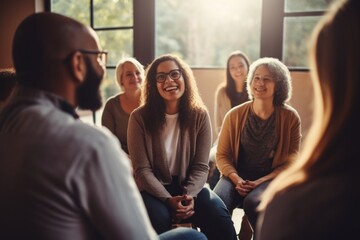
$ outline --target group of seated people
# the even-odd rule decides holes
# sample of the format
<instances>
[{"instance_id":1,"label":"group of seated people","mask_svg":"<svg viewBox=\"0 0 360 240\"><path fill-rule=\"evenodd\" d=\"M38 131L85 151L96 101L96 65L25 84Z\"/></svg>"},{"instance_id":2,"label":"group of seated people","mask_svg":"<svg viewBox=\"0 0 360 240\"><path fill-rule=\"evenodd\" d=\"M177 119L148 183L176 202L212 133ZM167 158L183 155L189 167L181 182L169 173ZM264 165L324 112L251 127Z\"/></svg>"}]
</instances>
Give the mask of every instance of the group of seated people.
<instances>
[{"instance_id":1,"label":"group of seated people","mask_svg":"<svg viewBox=\"0 0 360 240\"><path fill-rule=\"evenodd\" d=\"M18 85L15 92L0 114L0 239L238 239L231 216L236 207L244 208L245 216L242 223L251 233L239 235L239 239L344 239L356 236L356 221L352 221L360 212L355 191L360 188L356 176L360 166L356 158L359 151L358 143L352 140L360 134L358 113L360 99L356 91L360 83L359 56L360 29L352 22L358 22L360 6L357 0L340 0L322 19L314 30L309 58L314 89L314 120L310 131L301 148L301 122L298 112L288 104L293 91L289 69L279 59L264 57L250 63L245 54L238 52L231 53L227 65L228 82L218 90L216 104L223 113L220 119L218 138L213 146L210 117L197 89L195 78L189 66L180 58L172 54L162 55L154 59L145 71L140 63L133 58L121 59L116 70L117 80L122 92L106 101L101 123L107 128L100 128L81 123L76 112L76 107L95 111L102 106L99 87L104 76L105 66L97 35L92 29L70 18L54 13L36 13L26 18L16 30L13 42L13 59ZM209 154L215 163L220 176L211 188L206 186L209 172Z\"/></svg>"},{"instance_id":2,"label":"group of seated people","mask_svg":"<svg viewBox=\"0 0 360 240\"><path fill-rule=\"evenodd\" d=\"M216 156L218 167L222 175L213 192L204 186L208 176L209 154L211 146L211 131L210 118L198 92L192 71L186 63L174 55L164 55L157 58L148 66L145 77L142 65L133 58L122 59L118 64L116 70L116 79L123 92L107 100L102 117L102 122L119 140L124 151L129 154L134 170L134 176L153 226L158 233L170 230L173 224L190 222L201 229L210 239L233 239L237 237L230 217L235 207L244 208L247 218L243 219L242 230L249 221L254 230L256 226L257 214L256 208L260 201L259 197L269 183L299 152L301 135L300 118L295 109L286 104L291 96L291 79L289 71L283 63L273 58L262 58L249 65L246 55L237 51L230 55L227 66L227 72L231 90L235 84L241 83L240 92L235 91L235 101L231 101L223 86L217 94L218 113L224 116L217 146ZM251 228L247 227L248 232L238 235L241 239L253 237ZM228 114L224 109L231 110Z\"/></svg>"}]
</instances>

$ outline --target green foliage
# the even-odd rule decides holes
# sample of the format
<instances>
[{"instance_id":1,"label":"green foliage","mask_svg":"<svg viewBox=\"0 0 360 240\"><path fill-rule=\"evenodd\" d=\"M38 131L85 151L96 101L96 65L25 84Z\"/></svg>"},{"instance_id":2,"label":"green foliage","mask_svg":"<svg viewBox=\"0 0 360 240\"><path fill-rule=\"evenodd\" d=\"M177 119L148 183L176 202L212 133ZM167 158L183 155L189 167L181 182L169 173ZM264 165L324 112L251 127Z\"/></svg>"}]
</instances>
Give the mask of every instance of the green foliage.
<instances>
[{"instance_id":1,"label":"green foliage","mask_svg":"<svg viewBox=\"0 0 360 240\"><path fill-rule=\"evenodd\" d=\"M285 0L285 11L288 12L294 12L313 11L325 11L332 2L335 2L335 0Z\"/></svg>"},{"instance_id":2,"label":"green foliage","mask_svg":"<svg viewBox=\"0 0 360 240\"><path fill-rule=\"evenodd\" d=\"M93 27L96 31L99 37L101 48L108 50L108 66L114 66L123 56L133 56L133 29L119 29L122 27L133 27L133 0L94 0L93 26L91 26L90 13L90 0L74 0L70 1L58 0L51 0L51 6L52 12L56 12L76 19L86 25ZM107 69L107 73L103 81L101 88L105 100L119 91L119 87L115 84L115 74L113 69ZM105 28L119 28L114 30ZM105 29L96 29L98 28L103 28Z\"/></svg>"},{"instance_id":3,"label":"green foliage","mask_svg":"<svg viewBox=\"0 0 360 240\"><path fill-rule=\"evenodd\" d=\"M94 0L94 27L111 27L128 26L132 27L133 23L133 0Z\"/></svg>"},{"instance_id":4,"label":"green foliage","mask_svg":"<svg viewBox=\"0 0 360 240\"><path fill-rule=\"evenodd\" d=\"M247 54L253 61L259 57L260 47L261 0L254 0L250 1L246 0L210 1L205 0L157 0L156 5L155 21L156 27L156 55L167 53L175 53L179 55L192 66L225 66L228 55L235 50L241 50Z\"/></svg>"},{"instance_id":5,"label":"green foliage","mask_svg":"<svg viewBox=\"0 0 360 240\"><path fill-rule=\"evenodd\" d=\"M176 53L192 66L211 67L225 66L228 55L235 50L240 50L246 53L252 61L257 59L260 55L260 39L262 0L224 0L220 1L196 0L155 0L155 30L156 41L155 51L156 55L167 53ZM74 18L85 24L94 28L99 36L101 48L108 50L108 66L115 66L119 59L125 56L133 56L133 0L94 0L93 27L90 18L90 0L51 0L52 11ZM286 17L284 23L283 60L289 66L307 66L307 46L308 38L314 26L318 22L319 17ZM324 11L334 0L285 0L285 12ZM114 94L119 90L115 83L113 70L107 69L109 73L106 77L102 86L106 98ZM130 27L130 29L120 29L123 27Z\"/></svg>"},{"instance_id":6,"label":"green foliage","mask_svg":"<svg viewBox=\"0 0 360 240\"><path fill-rule=\"evenodd\" d=\"M88 0L65 1L63 1L65 0L52 0L51 3L51 11L54 12L70 17L71 17L81 22L86 25L90 26L90 1Z\"/></svg>"},{"instance_id":7,"label":"green foliage","mask_svg":"<svg viewBox=\"0 0 360 240\"><path fill-rule=\"evenodd\" d=\"M289 17L285 18L284 25L284 30L283 53L283 59L284 63L288 66L304 67L308 67L307 56L308 50L308 46L309 38L311 34L314 27L320 18L321 17Z\"/></svg>"}]
</instances>

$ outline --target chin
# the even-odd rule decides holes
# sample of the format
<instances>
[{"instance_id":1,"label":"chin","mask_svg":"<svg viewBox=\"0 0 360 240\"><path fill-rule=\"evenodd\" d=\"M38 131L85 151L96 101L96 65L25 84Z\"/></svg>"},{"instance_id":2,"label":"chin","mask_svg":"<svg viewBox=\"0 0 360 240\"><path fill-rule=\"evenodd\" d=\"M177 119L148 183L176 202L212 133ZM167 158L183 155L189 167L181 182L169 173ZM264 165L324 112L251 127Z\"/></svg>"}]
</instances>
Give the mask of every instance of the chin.
<instances>
[{"instance_id":1,"label":"chin","mask_svg":"<svg viewBox=\"0 0 360 240\"><path fill-rule=\"evenodd\" d=\"M78 108L82 110L88 110L95 111L100 109L102 105L102 98L100 93L95 94L97 95L91 95L89 94L78 96Z\"/></svg>"}]
</instances>

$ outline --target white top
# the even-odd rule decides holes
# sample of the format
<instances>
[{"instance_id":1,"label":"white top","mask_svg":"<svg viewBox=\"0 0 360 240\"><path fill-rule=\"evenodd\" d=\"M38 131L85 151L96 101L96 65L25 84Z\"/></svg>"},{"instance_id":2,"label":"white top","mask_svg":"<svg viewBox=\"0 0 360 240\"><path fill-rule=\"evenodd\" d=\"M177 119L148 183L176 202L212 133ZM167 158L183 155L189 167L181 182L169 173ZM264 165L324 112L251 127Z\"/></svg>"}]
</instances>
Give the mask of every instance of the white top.
<instances>
[{"instance_id":1,"label":"white top","mask_svg":"<svg viewBox=\"0 0 360 240\"><path fill-rule=\"evenodd\" d=\"M169 115L170 114L165 114L166 121L162 134L162 138L164 143L165 155L167 159L169 165L169 169L172 176L178 176L180 163L178 161L179 158L177 158L178 146L180 134L180 130L178 120L178 112L177 114Z\"/></svg>"}]
</instances>

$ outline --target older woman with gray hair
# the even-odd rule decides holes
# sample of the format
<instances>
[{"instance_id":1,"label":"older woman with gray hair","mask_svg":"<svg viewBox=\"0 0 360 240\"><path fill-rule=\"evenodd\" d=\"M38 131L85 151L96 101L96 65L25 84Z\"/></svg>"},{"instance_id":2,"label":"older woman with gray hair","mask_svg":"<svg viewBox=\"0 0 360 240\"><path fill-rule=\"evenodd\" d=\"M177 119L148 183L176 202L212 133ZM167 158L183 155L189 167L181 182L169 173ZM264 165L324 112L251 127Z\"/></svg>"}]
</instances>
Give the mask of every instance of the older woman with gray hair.
<instances>
[{"instance_id":1,"label":"older woman with gray hair","mask_svg":"<svg viewBox=\"0 0 360 240\"><path fill-rule=\"evenodd\" d=\"M256 209L261 200L261 194L266 188L272 179L280 173L298 154L300 147L301 135L300 118L296 110L287 104L291 97L292 87L290 73L286 66L276 58L261 58L251 64L247 79L247 89L250 100L230 110L225 117L219 136L219 140L216 157L217 165L222 176L214 190L224 202L230 212L238 207L243 208L254 231L258 214Z\"/></svg>"}]
</instances>

